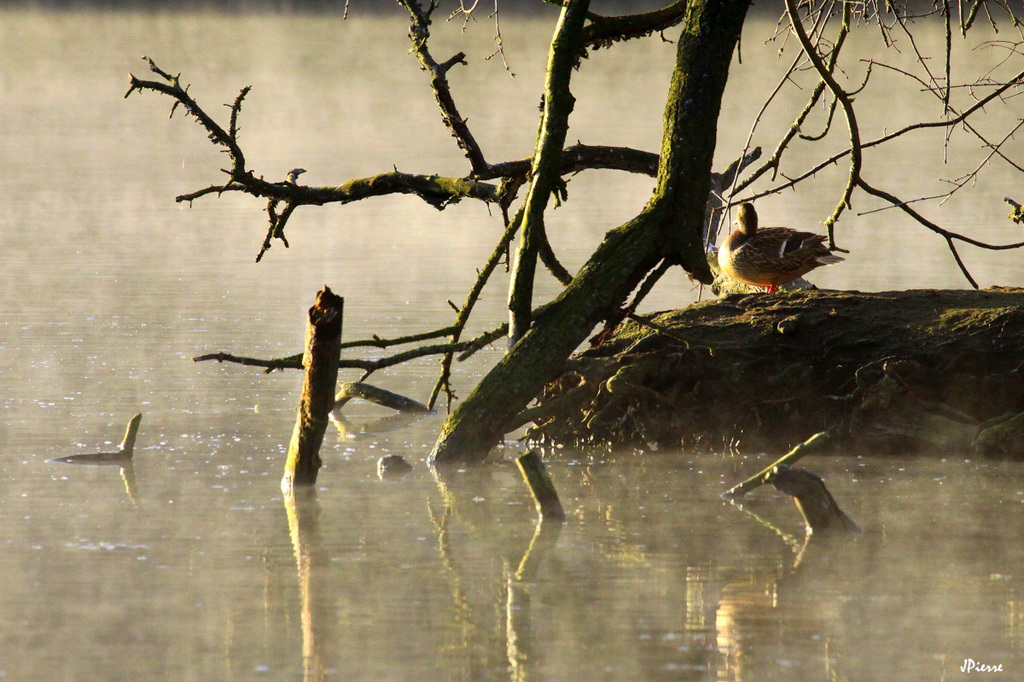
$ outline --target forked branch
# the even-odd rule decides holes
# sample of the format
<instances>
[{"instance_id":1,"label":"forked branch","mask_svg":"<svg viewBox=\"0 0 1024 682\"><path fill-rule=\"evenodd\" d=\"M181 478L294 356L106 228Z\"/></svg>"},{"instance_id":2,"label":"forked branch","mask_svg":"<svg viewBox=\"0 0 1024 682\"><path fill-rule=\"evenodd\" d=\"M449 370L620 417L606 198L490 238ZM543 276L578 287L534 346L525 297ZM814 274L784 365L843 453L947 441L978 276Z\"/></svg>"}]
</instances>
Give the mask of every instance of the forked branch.
<instances>
[{"instance_id":1,"label":"forked branch","mask_svg":"<svg viewBox=\"0 0 1024 682\"><path fill-rule=\"evenodd\" d=\"M231 114L229 132L225 130L205 112L180 84L180 74L173 76L159 68L152 59L144 56L143 59L148 62L150 70L160 76L164 82L142 80L130 73L130 87L125 95L125 99L135 91L152 90L168 95L174 100L170 113L171 117L179 105L183 106L187 115L192 116L207 130L210 140L216 145L222 146L232 159L232 169L228 173L232 179L245 173L245 159L237 140L237 117L244 99L250 90L250 86L243 88L231 106Z\"/></svg>"}]
</instances>

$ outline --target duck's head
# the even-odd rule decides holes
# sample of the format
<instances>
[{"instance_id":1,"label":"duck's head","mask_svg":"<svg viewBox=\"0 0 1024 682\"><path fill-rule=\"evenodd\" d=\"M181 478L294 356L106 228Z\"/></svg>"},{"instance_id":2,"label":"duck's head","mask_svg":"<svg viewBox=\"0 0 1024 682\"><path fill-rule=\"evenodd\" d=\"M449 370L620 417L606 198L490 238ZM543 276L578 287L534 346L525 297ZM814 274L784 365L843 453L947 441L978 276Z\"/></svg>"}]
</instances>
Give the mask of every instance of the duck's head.
<instances>
[{"instance_id":1,"label":"duck's head","mask_svg":"<svg viewBox=\"0 0 1024 682\"><path fill-rule=\"evenodd\" d=\"M755 233L758 227L758 218L753 204L749 202L744 202L738 207L736 223L740 230L751 236Z\"/></svg>"}]
</instances>

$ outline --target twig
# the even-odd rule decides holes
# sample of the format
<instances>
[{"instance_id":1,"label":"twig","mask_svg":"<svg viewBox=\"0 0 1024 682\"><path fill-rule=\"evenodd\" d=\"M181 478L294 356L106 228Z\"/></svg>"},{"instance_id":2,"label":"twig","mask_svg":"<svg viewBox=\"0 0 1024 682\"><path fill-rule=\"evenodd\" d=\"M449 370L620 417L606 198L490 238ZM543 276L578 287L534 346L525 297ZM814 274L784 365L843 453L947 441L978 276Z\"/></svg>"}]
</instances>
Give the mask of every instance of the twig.
<instances>
[{"instance_id":1,"label":"twig","mask_svg":"<svg viewBox=\"0 0 1024 682\"><path fill-rule=\"evenodd\" d=\"M650 321L646 318L639 316L635 312L640 303L653 288L656 282L675 264L664 258L659 265L651 271L647 275L641 283L633 299L629 304L607 320L603 328L592 340L592 345L599 345L612 335L622 321L627 318L632 319L642 325L676 338L669 330Z\"/></svg>"},{"instance_id":2,"label":"twig","mask_svg":"<svg viewBox=\"0 0 1024 682\"><path fill-rule=\"evenodd\" d=\"M180 84L180 76L172 76L158 67L152 59L143 57L148 63L151 71L160 76L167 83L156 81L144 81L130 74L130 86L125 95L125 99L135 91L152 90L166 94L176 100L171 110L172 117L178 105L183 105L187 114L196 119L208 132L210 140L217 145L223 146L232 159L232 170L228 173L234 181L245 172L245 158L236 140L237 128L237 116L243 99L250 90L250 86L244 87L232 106L230 133L222 129L197 103Z\"/></svg>"},{"instance_id":3,"label":"twig","mask_svg":"<svg viewBox=\"0 0 1024 682\"><path fill-rule=\"evenodd\" d=\"M494 9L491 16L494 18L494 27L495 31L494 42L496 46L495 51L483 59L490 60L495 56L500 55L504 67L510 77L515 78L515 74L512 70L505 55L504 47L499 18L498 0L494 0Z\"/></svg>"},{"instance_id":4,"label":"twig","mask_svg":"<svg viewBox=\"0 0 1024 682\"><path fill-rule=\"evenodd\" d=\"M193 357L192 362L197 363L206 361L229 362L249 366L254 366L266 368L268 372L275 370L292 369L302 369L301 354L279 359L263 360L254 358L237 356L224 352L218 352Z\"/></svg>"},{"instance_id":5,"label":"twig","mask_svg":"<svg viewBox=\"0 0 1024 682\"><path fill-rule=\"evenodd\" d=\"M422 357L450 353L462 353L457 359L462 360L471 355L481 348L506 335L508 326L504 324L494 329L483 333L468 341L422 346L377 360L367 360L351 358L342 358L339 363L339 369L359 369L365 372L361 380L379 370ZM277 359L266 360L235 355L224 352L219 352L192 357L192 361L196 363L206 361L229 362L242 365L266 368L267 372L286 369L302 369L302 355L298 354Z\"/></svg>"},{"instance_id":6,"label":"twig","mask_svg":"<svg viewBox=\"0 0 1024 682\"><path fill-rule=\"evenodd\" d=\"M396 345L400 345L447 336L453 333L455 329L454 325L427 332L388 339L383 339L374 335L371 339L367 339L345 342L341 343L341 349L360 347L366 347L385 348Z\"/></svg>"},{"instance_id":7,"label":"twig","mask_svg":"<svg viewBox=\"0 0 1024 682\"><path fill-rule=\"evenodd\" d=\"M826 81L819 79L805 105L776 147L770 158L741 183L737 183L730 194L735 195L751 184L769 169L773 171L772 181L776 179L782 156L791 141L800 131L804 123L820 99L826 86ZM840 28L831 51L827 67L830 73L835 69L841 50L849 33L849 22L844 22ZM800 135L801 139L812 141L823 138L829 132L835 108L839 99L833 98L830 104L827 120L823 131L818 137ZM787 71L768 101L774 98L785 82L790 79L804 53L802 51ZM767 101L757 116L748 136L746 148L750 146L754 131L768 103Z\"/></svg>"}]
</instances>

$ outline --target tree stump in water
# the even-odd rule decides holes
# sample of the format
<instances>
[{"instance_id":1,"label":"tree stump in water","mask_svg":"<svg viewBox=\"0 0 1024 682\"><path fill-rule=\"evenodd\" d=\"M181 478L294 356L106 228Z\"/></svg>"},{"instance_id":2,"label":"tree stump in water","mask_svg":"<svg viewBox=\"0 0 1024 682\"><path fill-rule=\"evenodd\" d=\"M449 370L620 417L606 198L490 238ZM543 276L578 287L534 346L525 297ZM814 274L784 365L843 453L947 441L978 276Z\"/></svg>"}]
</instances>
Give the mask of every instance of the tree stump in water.
<instances>
[{"instance_id":1,"label":"tree stump in water","mask_svg":"<svg viewBox=\"0 0 1024 682\"><path fill-rule=\"evenodd\" d=\"M282 488L287 489L295 485L315 485L321 462L319 452L335 400L343 319L344 299L335 294L325 285L317 294L314 306L309 309L303 360L305 372L298 413L289 446Z\"/></svg>"},{"instance_id":2,"label":"tree stump in water","mask_svg":"<svg viewBox=\"0 0 1024 682\"><path fill-rule=\"evenodd\" d=\"M561 442L720 448L782 449L818 431L831 431L845 451L887 453L976 449L979 453L1024 460L1024 438L1001 441L989 425L1009 423L1024 410L1024 289L997 288L979 291L927 290L876 293L809 291L780 294L737 295L649 316L653 326L631 321L599 345L576 355L558 379L547 386L535 406L524 415L537 425L533 435Z\"/></svg>"}]
</instances>

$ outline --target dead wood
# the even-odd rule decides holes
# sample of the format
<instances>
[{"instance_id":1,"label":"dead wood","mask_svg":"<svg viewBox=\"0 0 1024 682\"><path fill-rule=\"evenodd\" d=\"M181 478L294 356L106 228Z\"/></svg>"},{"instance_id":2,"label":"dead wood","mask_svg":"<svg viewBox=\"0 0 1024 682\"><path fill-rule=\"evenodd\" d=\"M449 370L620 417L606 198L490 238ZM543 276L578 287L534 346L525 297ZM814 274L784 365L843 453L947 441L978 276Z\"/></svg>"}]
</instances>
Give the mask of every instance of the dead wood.
<instances>
[{"instance_id":1,"label":"dead wood","mask_svg":"<svg viewBox=\"0 0 1024 682\"><path fill-rule=\"evenodd\" d=\"M294 485L314 486L321 463L319 452L333 406L337 378L343 319L344 300L326 286L317 294L314 306L310 307L303 360L305 375L297 417L289 447L282 488L289 489Z\"/></svg>"},{"instance_id":2,"label":"dead wood","mask_svg":"<svg viewBox=\"0 0 1024 682\"><path fill-rule=\"evenodd\" d=\"M362 382L344 382L338 386L338 392L335 397L333 409L339 410L353 398L359 398L401 412L409 412L422 414L431 413L431 409L425 405L405 396Z\"/></svg>"}]
</instances>

